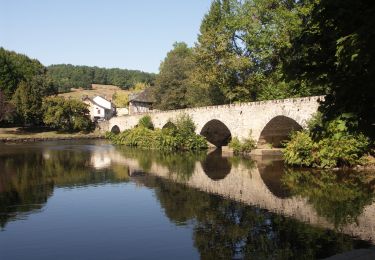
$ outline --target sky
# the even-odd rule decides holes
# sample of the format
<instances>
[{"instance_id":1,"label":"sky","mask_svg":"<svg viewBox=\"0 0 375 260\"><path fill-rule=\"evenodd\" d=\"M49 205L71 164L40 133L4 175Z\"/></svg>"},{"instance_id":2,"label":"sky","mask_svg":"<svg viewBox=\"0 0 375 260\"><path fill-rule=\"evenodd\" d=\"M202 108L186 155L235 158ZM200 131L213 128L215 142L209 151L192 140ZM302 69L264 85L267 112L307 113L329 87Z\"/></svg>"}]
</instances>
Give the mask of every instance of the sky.
<instances>
[{"instance_id":1,"label":"sky","mask_svg":"<svg viewBox=\"0 0 375 260\"><path fill-rule=\"evenodd\" d=\"M196 41L202 19L209 9L211 0L0 0L0 46L37 59L45 65L58 64L63 63L67 64L96 66L110 68L136 69L148 72L158 72L160 63L171 49L174 42L183 41L192 47Z\"/></svg>"}]
</instances>

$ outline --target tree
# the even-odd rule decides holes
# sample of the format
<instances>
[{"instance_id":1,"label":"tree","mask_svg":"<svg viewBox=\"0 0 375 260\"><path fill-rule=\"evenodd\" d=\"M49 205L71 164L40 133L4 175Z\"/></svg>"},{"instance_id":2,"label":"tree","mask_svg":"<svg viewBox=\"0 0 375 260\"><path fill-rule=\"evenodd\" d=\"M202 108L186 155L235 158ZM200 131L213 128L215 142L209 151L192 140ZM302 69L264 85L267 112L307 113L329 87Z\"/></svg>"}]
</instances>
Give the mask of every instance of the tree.
<instances>
[{"instance_id":1,"label":"tree","mask_svg":"<svg viewBox=\"0 0 375 260\"><path fill-rule=\"evenodd\" d=\"M31 59L25 55L20 54L10 51L5 50L4 48L0 48L0 89L4 94L7 100L11 99L21 81L30 81L33 77L45 75L45 67L37 60Z\"/></svg>"},{"instance_id":2,"label":"tree","mask_svg":"<svg viewBox=\"0 0 375 260\"><path fill-rule=\"evenodd\" d=\"M42 122L43 113L42 108L42 99L45 94L46 84L45 79L41 76L35 76L32 80L28 81L23 81L19 84L15 93L13 96L12 103L15 105L16 111L20 118L20 120L23 124L34 125L40 125Z\"/></svg>"},{"instance_id":3,"label":"tree","mask_svg":"<svg viewBox=\"0 0 375 260\"><path fill-rule=\"evenodd\" d=\"M50 97L43 100L43 109L44 113L43 117L43 121L46 125L60 130L67 131L87 131L91 130L93 126L91 121L89 117L89 111L86 104L80 101L76 100L66 100L60 97Z\"/></svg>"},{"instance_id":4,"label":"tree","mask_svg":"<svg viewBox=\"0 0 375 260\"><path fill-rule=\"evenodd\" d=\"M6 101L5 96L1 90L0 91L0 123L4 121L9 119L13 113L14 111L14 107L10 103Z\"/></svg>"},{"instance_id":5,"label":"tree","mask_svg":"<svg viewBox=\"0 0 375 260\"><path fill-rule=\"evenodd\" d=\"M286 64L286 71L292 79L301 81L305 80L315 89L326 88L328 93L321 108L325 120L331 120L342 114L351 115L358 122L358 126L353 129L361 129L374 137L375 107L375 93L374 89L375 75L375 33L374 29L375 19L375 2L366 0L361 1L339 0L329 0L323 1L315 0L312 11L304 16L303 30L293 41L293 47L289 56L289 60Z\"/></svg>"},{"instance_id":6,"label":"tree","mask_svg":"<svg viewBox=\"0 0 375 260\"><path fill-rule=\"evenodd\" d=\"M301 21L300 13L305 11L304 1L248 0L243 1L235 0L214 0L208 13L204 18L202 22L198 39L195 50L195 69L194 74L201 83L206 86L214 97L212 101L215 104L225 103L233 101L246 101L304 95L299 89L294 89L295 85L285 83L283 78L281 58L284 50L290 48L291 35L299 32Z\"/></svg>"},{"instance_id":7,"label":"tree","mask_svg":"<svg viewBox=\"0 0 375 260\"><path fill-rule=\"evenodd\" d=\"M127 107L129 104L129 95L128 93L120 92L115 92L112 97L113 103L114 101L115 106L120 108L123 107Z\"/></svg>"},{"instance_id":8,"label":"tree","mask_svg":"<svg viewBox=\"0 0 375 260\"><path fill-rule=\"evenodd\" d=\"M181 42L173 44L173 49L169 52L160 66L160 72L156 78L156 85L154 88L154 93L156 101L155 107L159 109L176 109L185 108L189 106L187 99L187 90L189 86L189 77L194 65L192 57L192 49L188 47L186 43Z\"/></svg>"}]
</instances>

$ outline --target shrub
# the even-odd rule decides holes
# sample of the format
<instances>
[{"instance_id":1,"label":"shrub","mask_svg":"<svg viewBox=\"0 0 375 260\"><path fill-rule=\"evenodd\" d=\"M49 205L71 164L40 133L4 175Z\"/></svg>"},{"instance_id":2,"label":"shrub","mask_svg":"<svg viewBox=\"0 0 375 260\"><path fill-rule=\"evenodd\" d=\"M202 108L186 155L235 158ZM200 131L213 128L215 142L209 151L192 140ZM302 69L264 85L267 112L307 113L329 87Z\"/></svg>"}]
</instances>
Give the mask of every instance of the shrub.
<instances>
[{"instance_id":1,"label":"shrub","mask_svg":"<svg viewBox=\"0 0 375 260\"><path fill-rule=\"evenodd\" d=\"M242 142L236 137L232 138L231 142L229 143L229 147L233 149L234 154L241 154L250 153L255 147L256 149L256 143L254 139L253 140L251 134L252 132L250 130L249 134L249 138L246 138L242 140Z\"/></svg>"},{"instance_id":2,"label":"shrub","mask_svg":"<svg viewBox=\"0 0 375 260\"><path fill-rule=\"evenodd\" d=\"M123 132L117 135L110 134L106 134L106 137L110 139L115 144L117 144L148 149L157 149L169 151L184 150L200 150L207 149L207 143L204 137L195 134L194 130L195 126L189 117L183 116L177 120L177 124L176 128L158 129L148 129L143 123L141 124L141 120L137 127ZM147 119L142 121L143 122L151 122Z\"/></svg>"},{"instance_id":3,"label":"shrub","mask_svg":"<svg viewBox=\"0 0 375 260\"><path fill-rule=\"evenodd\" d=\"M302 166L313 166L323 168L330 168L344 166L353 166L362 162L361 157L365 154L369 147L369 139L362 134L354 134L350 132L344 120L339 118L326 123L322 132L318 140L313 140L311 136L311 132L307 131L299 132L292 134L291 140L287 144L284 150L284 157L287 164Z\"/></svg>"},{"instance_id":4,"label":"shrub","mask_svg":"<svg viewBox=\"0 0 375 260\"><path fill-rule=\"evenodd\" d=\"M149 129L154 129L154 127L151 117L148 115L146 115L139 119L138 126L143 127Z\"/></svg>"},{"instance_id":5,"label":"shrub","mask_svg":"<svg viewBox=\"0 0 375 260\"><path fill-rule=\"evenodd\" d=\"M188 136L192 134L195 134L196 127L193 121L190 116L186 114L182 114L181 116L176 119L174 124L175 124L176 127L178 132L183 136L185 135Z\"/></svg>"},{"instance_id":6,"label":"shrub","mask_svg":"<svg viewBox=\"0 0 375 260\"><path fill-rule=\"evenodd\" d=\"M304 131L299 132L294 132L291 136L291 140L287 144L283 152L283 155L286 163L292 165L305 166L309 167L313 165L314 161L314 157L313 153L315 144L314 143L308 132Z\"/></svg>"}]
</instances>

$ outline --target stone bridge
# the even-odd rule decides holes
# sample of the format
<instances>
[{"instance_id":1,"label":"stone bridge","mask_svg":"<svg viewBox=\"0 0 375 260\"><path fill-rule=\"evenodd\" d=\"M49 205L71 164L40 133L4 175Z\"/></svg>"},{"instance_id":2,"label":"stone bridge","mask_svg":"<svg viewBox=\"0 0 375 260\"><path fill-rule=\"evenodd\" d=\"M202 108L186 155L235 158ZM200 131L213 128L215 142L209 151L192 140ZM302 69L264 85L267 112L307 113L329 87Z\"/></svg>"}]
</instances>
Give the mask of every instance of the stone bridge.
<instances>
[{"instance_id":1,"label":"stone bridge","mask_svg":"<svg viewBox=\"0 0 375 260\"><path fill-rule=\"evenodd\" d=\"M158 128L163 128L167 126L182 114L186 114L190 116L196 125L196 133L205 136L208 141L218 147L227 145L232 137L244 138L248 138L251 130L251 137L258 142L258 147L263 147L267 144L275 147L279 147L281 141L286 139L292 130L299 130L306 127L307 122L317 110L319 105L319 101L323 100L324 96L312 96L314 97L295 98L225 105L202 107L176 110L162 111L154 111L147 113L152 119L154 126ZM102 131L122 131L135 127L138 122L146 113L133 115L115 117L105 122L101 123L100 127Z\"/></svg>"}]
</instances>

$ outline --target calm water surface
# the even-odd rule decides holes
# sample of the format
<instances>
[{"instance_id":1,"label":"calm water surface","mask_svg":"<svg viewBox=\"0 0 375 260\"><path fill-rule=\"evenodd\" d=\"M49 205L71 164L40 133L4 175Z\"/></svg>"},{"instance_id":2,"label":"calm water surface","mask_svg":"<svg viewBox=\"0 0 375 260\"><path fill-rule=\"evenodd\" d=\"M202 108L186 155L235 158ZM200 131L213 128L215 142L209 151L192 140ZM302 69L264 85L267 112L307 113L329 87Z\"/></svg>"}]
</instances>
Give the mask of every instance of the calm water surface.
<instances>
[{"instance_id":1,"label":"calm water surface","mask_svg":"<svg viewBox=\"0 0 375 260\"><path fill-rule=\"evenodd\" d=\"M28 144L0 144L0 259L200 259L310 259L323 258L357 249L374 247L375 241L375 186L374 175L370 173L315 172L285 169L281 160L266 158L258 161L223 156L217 151L206 154L174 154L115 147L103 141L60 141Z\"/></svg>"}]
</instances>

